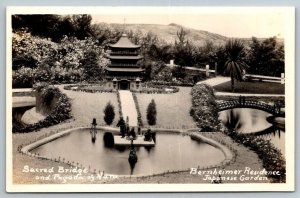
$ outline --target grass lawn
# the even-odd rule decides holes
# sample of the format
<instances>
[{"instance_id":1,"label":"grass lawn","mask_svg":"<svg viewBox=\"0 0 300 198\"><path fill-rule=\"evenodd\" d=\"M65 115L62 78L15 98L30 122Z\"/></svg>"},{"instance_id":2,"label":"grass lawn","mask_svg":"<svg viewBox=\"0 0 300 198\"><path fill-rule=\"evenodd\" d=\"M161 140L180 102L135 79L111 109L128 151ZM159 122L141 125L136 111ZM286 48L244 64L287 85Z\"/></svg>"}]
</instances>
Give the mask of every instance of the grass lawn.
<instances>
[{"instance_id":1,"label":"grass lawn","mask_svg":"<svg viewBox=\"0 0 300 198\"><path fill-rule=\"evenodd\" d=\"M115 118L113 124L112 122L112 126L115 126L119 119L119 113L118 106L117 97L116 93L92 93L72 91L61 88L61 89L71 100L73 117L76 119L76 123L81 125L83 126L90 125L91 123L93 118L96 118L98 124L106 125L104 121L104 113L103 111L107 103L110 102L114 106L115 114Z\"/></svg>"},{"instance_id":2,"label":"grass lawn","mask_svg":"<svg viewBox=\"0 0 300 198\"><path fill-rule=\"evenodd\" d=\"M195 126L195 123L189 113L191 105L191 97L190 93L191 91L191 87L180 87L179 92L170 94L137 94L136 93L143 121L145 127L148 125L146 117L146 110L148 106L152 99L154 99L156 104L157 114L157 120L156 127L177 128L183 128Z\"/></svg>"},{"instance_id":3,"label":"grass lawn","mask_svg":"<svg viewBox=\"0 0 300 198\"><path fill-rule=\"evenodd\" d=\"M283 94L285 93L284 84L269 82L235 82L235 93L245 93L264 94ZM215 90L221 92L231 92L231 81L229 81L215 86L214 87Z\"/></svg>"}]
</instances>

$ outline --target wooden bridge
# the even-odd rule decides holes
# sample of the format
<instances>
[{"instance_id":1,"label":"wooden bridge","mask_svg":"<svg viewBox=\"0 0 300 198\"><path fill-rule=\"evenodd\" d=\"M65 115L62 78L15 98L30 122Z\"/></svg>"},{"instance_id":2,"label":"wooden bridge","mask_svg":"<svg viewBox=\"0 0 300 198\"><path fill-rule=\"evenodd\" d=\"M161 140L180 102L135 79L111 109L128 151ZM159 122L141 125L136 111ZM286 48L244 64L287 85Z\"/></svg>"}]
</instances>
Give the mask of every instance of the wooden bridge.
<instances>
[{"instance_id":1,"label":"wooden bridge","mask_svg":"<svg viewBox=\"0 0 300 198\"><path fill-rule=\"evenodd\" d=\"M251 108L261 110L267 112L271 114L276 115L280 114L280 106L278 105L270 105L266 103L258 101L252 100L246 100L242 98L238 99L240 100L233 100L220 102L218 105L219 111L236 108Z\"/></svg>"}]
</instances>

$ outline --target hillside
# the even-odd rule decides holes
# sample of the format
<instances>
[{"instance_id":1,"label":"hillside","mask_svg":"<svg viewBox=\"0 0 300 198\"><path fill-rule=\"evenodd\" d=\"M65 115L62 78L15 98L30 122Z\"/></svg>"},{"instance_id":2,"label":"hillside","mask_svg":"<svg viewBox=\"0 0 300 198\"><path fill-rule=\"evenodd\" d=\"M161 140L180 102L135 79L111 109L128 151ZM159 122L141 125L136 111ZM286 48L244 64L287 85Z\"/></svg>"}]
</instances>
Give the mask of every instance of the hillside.
<instances>
[{"instance_id":1,"label":"hillside","mask_svg":"<svg viewBox=\"0 0 300 198\"><path fill-rule=\"evenodd\" d=\"M198 46L204 45L206 41L211 41L218 45L219 44L224 44L228 38L224 36L217 34L211 33L206 31L191 29L193 28L188 28L180 25L174 24L165 25L153 24L126 24L125 27L126 30L131 30L135 32L139 31L144 34L151 32L157 35L159 39L160 39L168 43L174 43L174 42L177 37L177 33L180 29L182 26L187 33L187 36L188 40ZM111 28L122 29L124 28L123 24L106 24L102 23L101 25L111 27Z\"/></svg>"},{"instance_id":2,"label":"hillside","mask_svg":"<svg viewBox=\"0 0 300 198\"><path fill-rule=\"evenodd\" d=\"M144 34L151 32L157 35L159 39L164 41L168 43L174 43L174 42L177 37L176 33L180 30L181 26L187 32L187 36L188 40L192 42L194 45L198 46L202 46L207 42L205 41L210 41L214 43L216 45L220 45L225 44L225 42L230 38L219 34L212 33L207 31L199 30L182 26L177 24L172 23L168 25L152 24L126 24L125 27L126 30L135 32L139 31ZM117 24L113 23L109 24L105 23L100 23L102 27L103 26L109 27L112 28L121 29L125 28L123 24ZM238 38L242 40L243 40L246 45L249 45L251 41L251 38ZM278 43L283 44L284 40L282 38L278 38L276 39ZM258 38L258 40L262 41L263 40L267 38Z\"/></svg>"}]
</instances>

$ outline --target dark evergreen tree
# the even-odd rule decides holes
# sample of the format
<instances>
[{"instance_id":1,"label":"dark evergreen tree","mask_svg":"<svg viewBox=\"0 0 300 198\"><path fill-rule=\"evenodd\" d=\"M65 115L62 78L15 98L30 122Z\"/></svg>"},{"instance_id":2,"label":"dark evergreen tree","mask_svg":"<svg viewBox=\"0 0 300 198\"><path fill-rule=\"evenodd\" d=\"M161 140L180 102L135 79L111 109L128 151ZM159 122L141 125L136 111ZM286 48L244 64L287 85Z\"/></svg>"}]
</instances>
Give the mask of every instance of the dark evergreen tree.
<instances>
[{"instance_id":1,"label":"dark evergreen tree","mask_svg":"<svg viewBox=\"0 0 300 198\"><path fill-rule=\"evenodd\" d=\"M155 99L152 99L148 106L147 111L147 116L148 124L151 125L155 125L156 123L156 114L157 116L156 104L154 100Z\"/></svg>"},{"instance_id":2,"label":"dark evergreen tree","mask_svg":"<svg viewBox=\"0 0 300 198\"><path fill-rule=\"evenodd\" d=\"M108 102L104 110L104 121L105 121L107 125L111 125L115 117L115 114L113 105L109 102Z\"/></svg>"}]
</instances>

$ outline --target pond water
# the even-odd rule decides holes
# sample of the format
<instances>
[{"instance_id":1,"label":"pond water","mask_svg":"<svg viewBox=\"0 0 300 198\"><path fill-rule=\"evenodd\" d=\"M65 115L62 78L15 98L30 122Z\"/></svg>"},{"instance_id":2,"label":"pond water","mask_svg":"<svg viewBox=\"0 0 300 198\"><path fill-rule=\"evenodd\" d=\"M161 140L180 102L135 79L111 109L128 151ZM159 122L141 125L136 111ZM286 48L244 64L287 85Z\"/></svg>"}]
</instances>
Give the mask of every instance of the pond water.
<instances>
[{"instance_id":1,"label":"pond water","mask_svg":"<svg viewBox=\"0 0 300 198\"><path fill-rule=\"evenodd\" d=\"M91 170L104 170L106 173L124 175L135 174L133 175L160 173L165 172L168 170L175 170L188 169L192 167L216 165L225 159L224 155L221 150L203 142L192 140L190 136L184 136L180 134L166 133L158 133L156 136L156 144L153 148L141 147L136 147L138 160L133 169L131 169L128 161L129 151L129 147L111 148L104 147L103 136L103 132L97 132L96 140L93 144L89 130L80 130L69 133L70 134L38 147L31 151L52 159L60 157L61 159L65 158L65 161L73 161L82 165L87 168L90 166Z\"/></svg>"},{"instance_id":2,"label":"pond water","mask_svg":"<svg viewBox=\"0 0 300 198\"><path fill-rule=\"evenodd\" d=\"M236 131L243 133L257 133L257 137L258 136L266 140L270 140L273 145L280 150L284 157L285 155L285 131L279 129L273 126L267 120L268 117L273 115L268 113L261 110L254 109L248 108L236 108L234 109L224 110L219 113L219 119L224 123L234 123Z\"/></svg>"}]
</instances>

